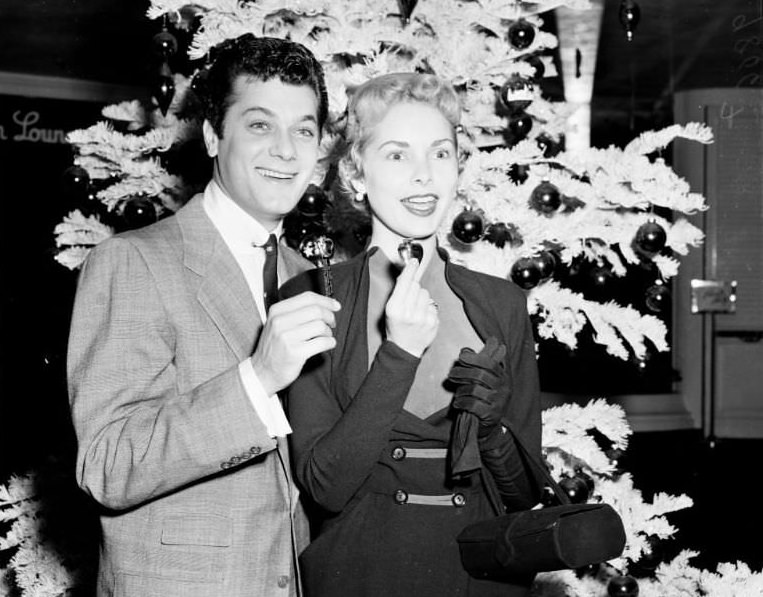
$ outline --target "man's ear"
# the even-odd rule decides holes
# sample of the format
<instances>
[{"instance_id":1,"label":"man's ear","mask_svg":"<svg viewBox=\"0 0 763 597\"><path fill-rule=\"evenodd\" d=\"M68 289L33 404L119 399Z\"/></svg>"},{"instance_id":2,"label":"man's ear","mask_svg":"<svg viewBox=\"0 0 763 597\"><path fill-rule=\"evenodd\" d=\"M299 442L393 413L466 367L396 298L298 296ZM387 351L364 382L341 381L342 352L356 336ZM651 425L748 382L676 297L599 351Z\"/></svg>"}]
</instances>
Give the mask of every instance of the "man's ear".
<instances>
[{"instance_id":1,"label":"man's ear","mask_svg":"<svg viewBox=\"0 0 763 597\"><path fill-rule=\"evenodd\" d=\"M208 156L211 158L215 158L218 153L218 147L219 139L210 122L205 119L202 126L203 137Z\"/></svg>"}]
</instances>

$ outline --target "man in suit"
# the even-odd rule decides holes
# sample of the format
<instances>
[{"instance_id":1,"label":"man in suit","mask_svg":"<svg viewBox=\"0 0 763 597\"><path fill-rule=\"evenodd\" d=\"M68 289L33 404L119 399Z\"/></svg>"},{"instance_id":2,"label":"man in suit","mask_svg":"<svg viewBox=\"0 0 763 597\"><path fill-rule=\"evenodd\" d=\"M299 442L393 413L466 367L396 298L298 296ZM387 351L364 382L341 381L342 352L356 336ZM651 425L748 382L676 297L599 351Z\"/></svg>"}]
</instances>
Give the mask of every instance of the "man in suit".
<instances>
[{"instance_id":1,"label":"man in suit","mask_svg":"<svg viewBox=\"0 0 763 597\"><path fill-rule=\"evenodd\" d=\"M262 249L271 235L279 236L283 217L294 208L311 179L317 160L321 128L327 115L327 99L321 66L300 44L246 34L220 49L206 79L204 141L214 165L213 180L174 215L148 227L114 236L93 249L80 273L70 335L68 370L71 410L78 441L77 476L80 486L101 504L102 539L97 594L125 597L218 597L299 595L296 555L307 542L307 528L290 473L285 436L291 431L276 394L295 379L307 358L334 347L332 329L337 301L309 292L275 303L267 311L267 272L271 271L275 254L281 282L311 265L285 245Z\"/></svg>"}]
</instances>

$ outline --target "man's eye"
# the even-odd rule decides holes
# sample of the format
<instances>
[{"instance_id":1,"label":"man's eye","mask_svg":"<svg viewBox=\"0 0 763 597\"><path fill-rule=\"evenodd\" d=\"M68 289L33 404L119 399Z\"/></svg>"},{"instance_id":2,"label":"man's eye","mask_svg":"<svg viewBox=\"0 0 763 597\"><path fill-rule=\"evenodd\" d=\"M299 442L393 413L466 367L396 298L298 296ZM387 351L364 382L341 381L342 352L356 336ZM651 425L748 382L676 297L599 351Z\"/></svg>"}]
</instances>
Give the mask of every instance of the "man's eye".
<instances>
[{"instance_id":1,"label":"man's eye","mask_svg":"<svg viewBox=\"0 0 763 597\"><path fill-rule=\"evenodd\" d=\"M302 137L309 138L314 138L317 136L317 132L313 129L308 127L304 128L301 128L297 130L297 135Z\"/></svg>"},{"instance_id":2,"label":"man's eye","mask_svg":"<svg viewBox=\"0 0 763 597\"><path fill-rule=\"evenodd\" d=\"M269 124L264 121L254 121L249 124L249 128L256 131L265 131L269 130Z\"/></svg>"}]
</instances>

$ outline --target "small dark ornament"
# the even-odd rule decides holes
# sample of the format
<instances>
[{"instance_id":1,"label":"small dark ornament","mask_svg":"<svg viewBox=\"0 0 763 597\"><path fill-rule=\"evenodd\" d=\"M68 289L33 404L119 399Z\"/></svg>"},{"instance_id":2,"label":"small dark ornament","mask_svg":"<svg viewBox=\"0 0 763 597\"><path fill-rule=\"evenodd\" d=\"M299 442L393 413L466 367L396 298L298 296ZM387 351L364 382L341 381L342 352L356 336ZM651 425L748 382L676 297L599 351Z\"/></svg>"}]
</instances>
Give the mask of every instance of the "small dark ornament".
<instances>
[{"instance_id":1,"label":"small dark ornament","mask_svg":"<svg viewBox=\"0 0 763 597\"><path fill-rule=\"evenodd\" d=\"M575 476L583 480L585 483L589 493L589 496L592 495L595 487L595 483L593 477L584 471L582 467L578 466L574 468Z\"/></svg>"},{"instance_id":2,"label":"small dark ornament","mask_svg":"<svg viewBox=\"0 0 763 597\"><path fill-rule=\"evenodd\" d=\"M508 128L512 135L513 140L515 143L522 140L527 137L533 126L533 119L526 113L514 118L509 121Z\"/></svg>"},{"instance_id":3,"label":"small dark ornament","mask_svg":"<svg viewBox=\"0 0 763 597\"><path fill-rule=\"evenodd\" d=\"M467 208L457 215L452 224L452 232L455 238L463 243L469 244L473 243L482 238L484 229L484 224L482 216L474 210Z\"/></svg>"},{"instance_id":4,"label":"small dark ornament","mask_svg":"<svg viewBox=\"0 0 763 597\"><path fill-rule=\"evenodd\" d=\"M518 114L532 103L534 92L534 86L532 82L517 75L513 75L503 84L500 90L500 99L504 106L513 114Z\"/></svg>"},{"instance_id":5,"label":"small dark ornament","mask_svg":"<svg viewBox=\"0 0 763 597\"><path fill-rule=\"evenodd\" d=\"M538 55L532 55L525 59L526 62L535 69L535 73L533 79L537 81L543 78L545 74L545 65L543 61Z\"/></svg>"},{"instance_id":6,"label":"small dark ornament","mask_svg":"<svg viewBox=\"0 0 763 597\"><path fill-rule=\"evenodd\" d=\"M170 106L175 93L175 86L174 79L168 75L160 75L157 79L153 91L153 96L156 100L159 107L165 117Z\"/></svg>"},{"instance_id":7,"label":"small dark ornament","mask_svg":"<svg viewBox=\"0 0 763 597\"><path fill-rule=\"evenodd\" d=\"M650 311L657 313L661 313L666 311L670 303L670 292L666 285L659 283L649 287L646 291L645 300L645 304Z\"/></svg>"},{"instance_id":8,"label":"small dark ornament","mask_svg":"<svg viewBox=\"0 0 763 597\"><path fill-rule=\"evenodd\" d=\"M641 14L639 5L633 0L622 0L619 9L619 20L625 30L627 39L628 41L632 41L637 27L640 21Z\"/></svg>"},{"instance_id":9,"label":"small dark ornament","mask_svg":"<svg viewBox=\"0 0 763 597\"><path fill-rule=\"evenodd\" d=\"M76 199L84 198L89 190L90 178L88 173L84 168L74 165L65 169L62 176L63 190L66 195Z\"/></svg>"},{"instance_id":10,"label":"small dark ornament","mask_svg":"<svg viewBox=\"0 0 763 597\"><path fill-rule=\"evenodd\" d=\"M652 535L647 538L648 552L644 552L637 562L638 568L646 572L652 572L657 568L664 558L664 550L658 537Z\"/></svg>"},{"instance_id":11,"label":"small dark ornament","mask_svg":"<svg viewBox=\"0 0 763 597\"><path fill-rule=\"evenodd\" d=\"M602 289L608 286L613 277L613 273L610 267L604 263L600 265L595 265L590 271L590 278L595 287Z\"/></svg>"},{"instance_id":12,"label":"small dark ornament","mask_svg":"<svg viewBox=\"0 0 763 597\"><path fill-rule=\"evenodd\" d=\"M517 184L523 183L527 180L529 171L529 166L522 164L518 164L514 163L509 167L508 171L508 175L511 181Z\"/></svg>"},{"instance_id":13,"label":"small dark ornament","mask_svg":"<svg viewBox=\"0 0 763 597\"><path fill-rule=\"evenodd\" d=\"M122 211L122 215L127 226L131 229L139 228L153 223L157 221L157 213L155 205L149 198L143 197L135 197L128 200L124 205Z\"/></svg>"},{"instance_id":14,"label":"small dark ornament","mask_svg":"<svg viewBox=\"0 0 763 597\"><path fill-rule=\"evenodd\" d=\"M197 71L193 78L191 82L191 88L194 93L199 97L203 97L206 95L207 87L207 83L209 72L208 68L204 67Z\"/></svg>"},{"instance_id":15,"label":"small dark ornament","mask_svg":"<svg viewBox=\"0 0 763 597\"><path fill-rule=\"evenodd\" d=\"M555 212L561 204L561 196L558 189L554 185L547 181L542 181L532 192L529 202L530 207L542 214L549 215Z\"/></svg>"},{"instance_id":16,"label":"small dark ornament","mask_svg":"<svg viewBox=\"0 0 763 597\"><path fill-rule=\"evenodd\" d=\"M523 239L515 225L510 223L497 222L487 226L485 234L485 239L492 244L499 248L503 248L507 243L512 247L517 247L523 245Z\"/></svg>"},{"instance_id":17,"label":"small dark ornament","mask_svg":"<svg viewBox=\"0 0 763 597\"><path fill-rule=\"evenodd\" d=\"M513 265L510 271L511 280L521 288L527 290L535 287L541 281L541 273L535 258L519 258Z\"/></svg>"},{"instance_id":18,"label":"small dark ornament","mask_svg":"<svg viewBox=\"0 0 763 597\"><path fill-rule=\"evenodd\" d=\"M639 588L637 580L630 576L616 576L611 578L607 586L607 593L609 597L637 597L639 594Z\"/></svg>"},{"instance_id":19,"label":"small dark ornament","mask_svg":"<svg viewBox=\"0 0 763 597\"><path fill-rule=\"evenodd\" d=\"M153 50L156 55L166 61L173 56L174 56L178 48L178 42L174 35L165 29L153 37Z\"/></svg>"},{"instance_id":20,"label":"small dark ornament","mask_svg":"<svg viewBox=\"0 0 763 597\"><path fill-rule=\"evenodd\" d=\"M559 154L562 149L562 143L556 141L549 136L542 133L536 139L536 143L543 152L544 157L551 158Z\"/></svg>"},{"instance_id":21,"label":"small dark ornament","mask_svg":"<svg viewBox=\"0 0 763 597\"><path fill-rule=\"evenodd\" d=\"M293 210L284 219L283 227L284 235L288 245L292 248L298 250L303 240L310 237L317 237L326 233L325 227L320 219L314 218L307 218L301 215L297 210Z\"/></svg>"},{"instance_id":22,"label":"small dark ornament","mask_svg":"<svg viewBox=\"0 0 763 597\"><path fill-rule=\"evenodd\" d=\"M406 25L410 22L411 15L417 4L417 0L396 0L403 20L403 24Z\"/></svg>"},{"instance_id":23,"label":"small dark ornament","mask_svg":"<svg viewBox=\"0 0 763 597\"><path fill-rule=\"evenodd\" d=\"M590 493L588 486L585 480L578 476L571 477L564 477L560 480L559 484L568 496L572 503L584 503L588 500Z\"/></svg>"},{"instance_id":24,"label":"small dark ornament","mask_svg":"<svg viewBox=\"0 0 763 597\"><path fill-rule=\"evenodd\" d=\"M535 38L536 33L535 28L531 23L523 19L519 19L511 24L508 29L507 37L510 44L515 48L519 50L523 50L531 46Z\"/></svg>"},{"instance_id":25,"label":"small dark ornament","mask_svg":"<svg viewBox=\"0 0 763 597\"><path fill-rule=\"evenodd\" d=\"M553 276L557 266L557 259L553 251L547 250L543 250L535 258L541 275L541 279L544 280Z\"/></svg>"},{"instance_id":26,"label":"small dark ornament","mask_svg":"<svg viewBox=\"0 0 763 597\"><path fill-rule=\"evenodd\" d=\"M296 206L299 213L307 217L317 217L323 214L328 204L328 199L326 193L319 186L310 184Z\"/></svg>"},{"instance_id":27,"label":"small dark ornament","mask_svg":"<svg viewBox=\"0 0 763 597\"><path fill-rule=\"evenodd\" d=\"M665 231L660 224L653 220L649 220L640 226L636 232L635 241L637 247L647 254L653 254L658 252L665 247L667 236Z\"/></svg>"}]
</instances>

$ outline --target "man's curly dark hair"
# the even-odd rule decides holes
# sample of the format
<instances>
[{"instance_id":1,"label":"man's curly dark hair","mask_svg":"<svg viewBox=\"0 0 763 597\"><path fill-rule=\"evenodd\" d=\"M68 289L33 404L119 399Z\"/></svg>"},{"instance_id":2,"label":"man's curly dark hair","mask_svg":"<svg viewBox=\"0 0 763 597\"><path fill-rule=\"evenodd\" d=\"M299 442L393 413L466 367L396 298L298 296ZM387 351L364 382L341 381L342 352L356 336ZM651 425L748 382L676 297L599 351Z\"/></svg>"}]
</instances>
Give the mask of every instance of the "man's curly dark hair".
<instances>
[{"instance_id":1,"label":"man's curly dark hair","mask_svg":"<svg viewBox=\"0 0 763 597\"><path fill-rule=\"evenodd\" d=\"M218 137L223 138L223 123L228 109L233 102L232 95L234 82L240 75L265 82L274 78L291 85L304 85L312 88L318 99L318 125L322 129L328 114L328 100L322 66L311 52L301 44L280 38L260 37L248 33L222 43L213 50L214 63L208 68L207 75L204 80L202 98L205 118L209 121Z\"/></svg>"}]
</instances>

